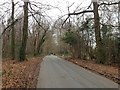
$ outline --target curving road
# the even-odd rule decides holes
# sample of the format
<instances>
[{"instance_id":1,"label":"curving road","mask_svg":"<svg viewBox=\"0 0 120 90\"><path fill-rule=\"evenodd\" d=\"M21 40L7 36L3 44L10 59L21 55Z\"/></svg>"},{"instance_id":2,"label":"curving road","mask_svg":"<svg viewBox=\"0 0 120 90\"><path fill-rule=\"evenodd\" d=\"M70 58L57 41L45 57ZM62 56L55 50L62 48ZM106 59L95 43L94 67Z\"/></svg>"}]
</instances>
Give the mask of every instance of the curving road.
<instances>
[{"instance_id":1,"label":"curving road","mask_svg":"<svg viewBox=\"0 0 120 90\"><path fill-rule=\"evenodd\" d=\"M38 79L37 88L118 88L118 84L117 84L112 81L108 79L106 79L106 78L96 74L84 69L84 68L78 66L72 63L61 59L56 56L50 55L51 56L46 56L41 64L40 74L39 75Z\"/></svg>"}]
</instances>

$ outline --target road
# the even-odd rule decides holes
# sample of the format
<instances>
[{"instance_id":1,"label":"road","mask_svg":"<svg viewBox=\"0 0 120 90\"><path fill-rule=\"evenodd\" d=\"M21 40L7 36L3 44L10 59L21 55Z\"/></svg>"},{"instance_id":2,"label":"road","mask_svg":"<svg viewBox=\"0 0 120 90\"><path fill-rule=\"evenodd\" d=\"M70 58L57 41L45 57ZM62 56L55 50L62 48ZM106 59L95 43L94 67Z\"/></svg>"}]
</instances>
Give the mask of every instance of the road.
<instances>
[{"instance_id":1,"label":"road","mask_svg":"<svg viewBox=\"0 0 120 90\"><path fill-rule=\"evenodd\" d=\"M110 80L106 78L91 72L90 71L76 65L72 63L61 59L56 56L51 55L49 56L44 57L43 62L42 61L40 71L38 79L37 88L118 88L118 84L117 84Z\"/></svg>"}]
</instances>

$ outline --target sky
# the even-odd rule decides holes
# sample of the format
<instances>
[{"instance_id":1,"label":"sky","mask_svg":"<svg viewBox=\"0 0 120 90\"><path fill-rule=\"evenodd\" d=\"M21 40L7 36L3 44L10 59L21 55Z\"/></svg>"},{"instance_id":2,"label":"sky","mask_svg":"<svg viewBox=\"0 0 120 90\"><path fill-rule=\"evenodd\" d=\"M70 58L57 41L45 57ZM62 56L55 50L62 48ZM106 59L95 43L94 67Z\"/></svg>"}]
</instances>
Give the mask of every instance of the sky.
<instances>
[{"instance_id":1,"label":"sky","mask_svg":"<svg viewBox=\"0 0 120 90\"><path fill-rule=\"evenodd\" d=\"M58 16L60 16L64 15L68 13L68 11L67 7L71 5L72 5L70 8L70 12L72 13L76 8L77 7L79 6L79 8L86 7L90 5L91 1L92 0L31 0L29 1L34 1L49 5L54 6L53 8L52 8L46 12L48 16L49 15L54 21L57 17L58 19ZM9 1L9 2L12 0L0 0L0 4L5 3L3 2ZM54 8L54 7L58 7L60 9ZM22 1L20 0L14 0L17 1Z\"/></svg>"},{"instance_id":2,"label":"sky","mask_svg":"<svg viewBox=\"0 0 120 90\"><path fill-rule=\"evenodd\" d=\"M59 9L55 8L49 9L51 10L46 11L46 14L50 16L48 17L51 17L54 21L57 17L58 19L58 16L62 16L68 13L68 11L67 7L71 5L73 6L70 7L70 11L71 13L75 11L73 10L76 10L76 7L80 6L79 7L78 9L89 6L91 2L92 1L94 0L28 0L30 1L34 1L49 5L56 7L60 8ZM11 0L0 0L0 4L1 4L7 1L11 2ZM100 1L113 1L111 0L97 0ZM16 1L22 1L20 0L13 0ZM117 1L119 0L114 0Z\"/></svg>"},{"instance_id":3,"label":"sky","mask_svg":"<svg viewBox=\"0 0 120 90\"><path fill-rule=\"evenodd\" d=\"M58 7L60 10L54 8L49 11L48 12L49 15L53 18L58 18L56 17L64 15L68 13L68 8L67 7L71 5L72 5L70 8L70 12L72 13L76 8L77 7L79 6L79 8L86 7L90 5L91 1L92 0L43 0L43 3L50 4L50 5Z\"/></svg>"}]
</instances>

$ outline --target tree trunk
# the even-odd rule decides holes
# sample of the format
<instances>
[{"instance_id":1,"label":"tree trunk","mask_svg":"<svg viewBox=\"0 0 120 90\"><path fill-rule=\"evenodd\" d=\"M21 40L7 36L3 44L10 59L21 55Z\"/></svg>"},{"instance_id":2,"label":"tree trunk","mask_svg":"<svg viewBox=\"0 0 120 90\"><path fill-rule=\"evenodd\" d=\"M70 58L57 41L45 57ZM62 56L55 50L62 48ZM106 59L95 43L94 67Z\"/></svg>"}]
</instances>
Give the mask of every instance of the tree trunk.
<instances>
[{"instance_id":1,"label":"tree trunk","mask_svg":"<svg viewBox=\"0 0 120 90\"><path fill-rule=\"evenodd\" d=\"M37 36L35 36L34 39L34 44L33 42L34 46L34 52L33 52L35 57L36 53L36 46Z\"/></svg>"},{"instance_id":2,"label":"tree trunk","mask_svg":"<svg viewBox=\"0 0 120 90\"><path fill-rule=\"evenodd\" d=\"M41 53L42 49L42 46L45 41L46 33L47 35L47 30L45 30L43 34L41 39L40 40L38 44L37 51L37 55Z\"/></svg>"},{"instance_id":3,"label":"tree trunk","mask_svg":"<svg viewBox=\"0 0 120 90\"><path fill-rule=\"evenodd\" d=\"M118 14L118 22L119 28L118 26L119 32L120 34L120 2L119 0L118 9L119 7Z\"/></svg>"},{"instance_id":4,"label":"tree trunk","mask_svg":"<svg viewBox=\"0 0 120 90\"><path fill-rule=\"evenodd\" d=\"M28 2L24 2L24 17L23 30L22 43L21 47L20 48L20 52L19 55L20 53L19 57L20 61L22 61L26 60L26 47L28 34Z\"/></svg>"},{"instance_id":5,"label":"tree trunk","mask_svg":"<svg viewBox=\"0 0 120 90\"><path fill-rule=\"evenodd\" d=\"M98 63L104 63L102 62L103 60L102 56L103 58L102 54L103 56L102 52L103 54L102 49L102 44L100 30L100 23L98 9L98 3L97 2L93 2L93 7L94 9L93 13L94 11L94 18L95 22L94 20L95 24L95 32L96 46L96 50L97 50L96 54L96 58Z\"/></svg>"},{"instance_id":6,"label":"tree trunk","mask_svg":"<svg viewBox=\"0 0 120 90\"><path fill-rule=\"evenodd\" d=\"M118 16L118 21L119 29L118 27L119 32L118 45L118 58L120 58L120 0L118 6L119 7ZM120 66L120 61L120 60L118 60L119 62L118 62Z\"/></svg>"},{"instance_id":7,"label":"tree trunk","mask_svg":"<svg viewBox=\"0 0 120 90\"><path fill-rule=\"evenodd\" d=\"M10 59L14 60L15 58L15 33L14 24L10 27L12 28L11 39L11 52L12 58ZM12 23L14 23L14 1L12 0L12 16L11 14Z\"/></svg>"},{"instance_id":8,"label":"tree trunk","mask_svg":"<svg viewBox=\"0 0 120 90\"><path fill-rule=\"evenodd\" d=\"M4 27L4 23L3 25L1 21L0 26L0 66L1 64L0 70L2 70L2 56L3 54L2 55L3 49L3 38L2 34ZM1 79L1 81L2 81L2 80Z\"/></svg>"}]
</instances>

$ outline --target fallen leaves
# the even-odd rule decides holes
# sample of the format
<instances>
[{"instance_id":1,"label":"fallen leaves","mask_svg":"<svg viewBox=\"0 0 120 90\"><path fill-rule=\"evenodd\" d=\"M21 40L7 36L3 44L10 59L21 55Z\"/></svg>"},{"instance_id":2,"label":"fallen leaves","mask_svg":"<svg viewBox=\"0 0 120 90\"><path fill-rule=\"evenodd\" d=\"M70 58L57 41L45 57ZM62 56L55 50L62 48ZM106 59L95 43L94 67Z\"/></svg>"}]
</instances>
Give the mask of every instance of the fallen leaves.
<instances>
[{"instance_id":1,"label":"fallen leaves","mask_svg":"<svg viewBox=\"0 0 120 90\"><path fill-rule=\"evenodd\" d=\"M36 58L29 59L28 61L21 62L14 60L9 60L3 61L2 66L2 72L3 70L2 75L2 88L35 88L36 86L37 81L37 77L39 73L40 64L42 60L40 57L36 57Z\"/></svg>"}]
</instances>

